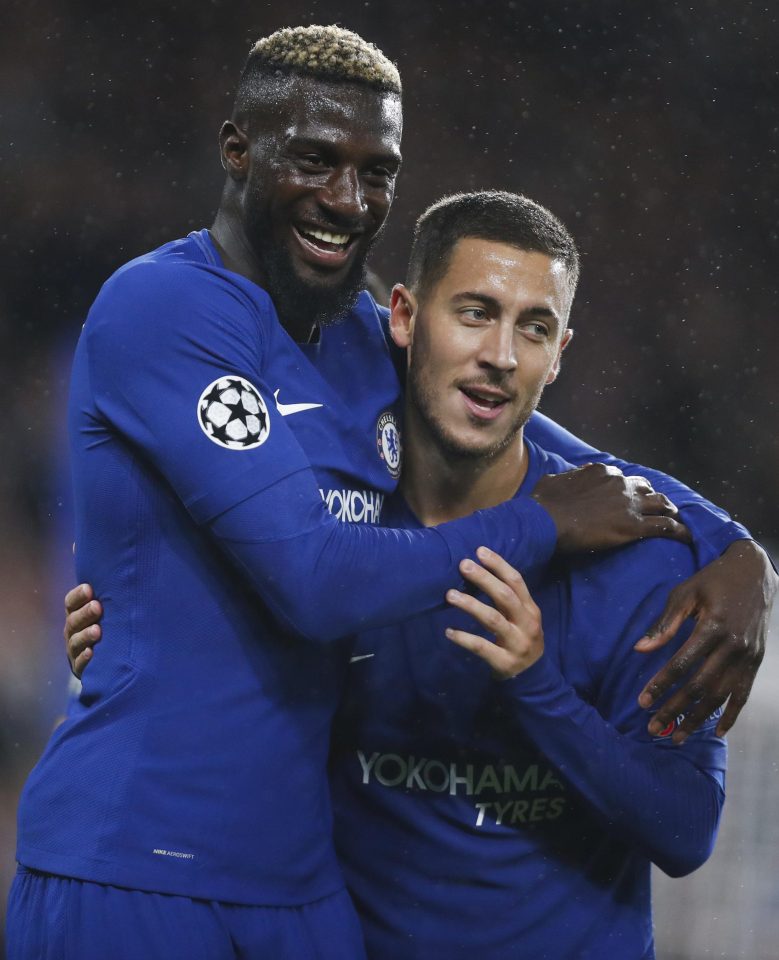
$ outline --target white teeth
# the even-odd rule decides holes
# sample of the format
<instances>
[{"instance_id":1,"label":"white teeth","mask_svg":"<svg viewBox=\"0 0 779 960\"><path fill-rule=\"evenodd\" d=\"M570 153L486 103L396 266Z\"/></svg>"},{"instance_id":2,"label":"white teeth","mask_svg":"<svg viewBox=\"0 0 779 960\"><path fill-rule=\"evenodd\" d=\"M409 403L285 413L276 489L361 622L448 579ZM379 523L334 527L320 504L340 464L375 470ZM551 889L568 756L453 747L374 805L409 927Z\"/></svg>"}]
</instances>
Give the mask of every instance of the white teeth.
<instances>
[{"instance_id":1,"label":"white teeth","mask_svg":"<svg viewBox=\"0 0 779 960\"><path fill-rule=\"evenodd\" d=\"M350 238L350 234L338 234L316 229L308 229L304 231L306 235L325 242L339 245L343 245L347 244Z\"/></svg>"},{"instance_id":2,"label":"white teeth","mask_svg":"<svg viewBox=\"0 0 779 960\"><path fill-rule=\"evenodd\" d=\"M467 392L473 402L480 406L490 409L498 405L504 401L502 399L490 398L486 398L474 392Z\"/></svg>"}]
</instances>

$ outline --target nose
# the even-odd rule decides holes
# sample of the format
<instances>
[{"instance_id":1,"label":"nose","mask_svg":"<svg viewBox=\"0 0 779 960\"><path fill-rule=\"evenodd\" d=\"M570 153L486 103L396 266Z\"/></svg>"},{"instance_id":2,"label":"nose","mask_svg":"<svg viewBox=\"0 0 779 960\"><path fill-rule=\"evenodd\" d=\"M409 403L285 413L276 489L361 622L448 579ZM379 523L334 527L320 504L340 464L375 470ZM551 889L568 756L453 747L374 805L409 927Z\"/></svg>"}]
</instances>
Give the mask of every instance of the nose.
<instances>
[{"instance_id":1,"label":"nose","mask_svg":"<svg viewBox=\"0 0 779 960\"><path fill-rule=\"evenodd\" d=\"M353 166L344 166L335 168L318 197L320 204L337 224L351 225L363 217L367 209L363 188L358 171Z\"/></svg>"},{"instance_id":2,"label":"nose","mask_svg":"<svg viewBox=\"0 0 779 960\"><path fill-rule=\"evenodd\" d=\"M481 344L478 359L481 366L488 367L506 373L514 371L517 367L517 360L516 347L513 323L497 322L485 329Z\"/></svg>"}]
</instances>

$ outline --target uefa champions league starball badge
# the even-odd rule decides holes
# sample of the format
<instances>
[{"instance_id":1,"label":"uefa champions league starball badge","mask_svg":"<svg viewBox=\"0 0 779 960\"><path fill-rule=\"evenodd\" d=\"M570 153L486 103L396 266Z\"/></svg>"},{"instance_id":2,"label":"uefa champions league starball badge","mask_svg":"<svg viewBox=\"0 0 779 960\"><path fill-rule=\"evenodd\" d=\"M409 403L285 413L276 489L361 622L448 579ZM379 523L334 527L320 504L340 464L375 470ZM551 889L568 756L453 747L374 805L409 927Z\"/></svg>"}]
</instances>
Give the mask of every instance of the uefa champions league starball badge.
<instances>
[{"instance_id":1,"label":"uefa champions league starball badge","mask_svg":"<svg viewBox=\"0 0 779 960\"><path fill-rule=\"evenodd\" d=\"M218 445L231 450L248 450L258 447L267 440L270 430L270 420L267 407L258 390L248 381L236 375L226 375L208 385L199 398L197 410L199 425L208 438Z\"/></svg>"},{"instance_id":2,"label":"uefa champions league starball badge","mask_svg":"<svg viewBox=\"0 0 779 960\"><path fill-rule=\"evenodd\" d=\"M380 416L377 422L377 447L380 458L384 461L389 473L394 480L400 476L401 462L401 444L400 435L394 414L390 411L385 411Z\"/></svg>"}]
</instances>

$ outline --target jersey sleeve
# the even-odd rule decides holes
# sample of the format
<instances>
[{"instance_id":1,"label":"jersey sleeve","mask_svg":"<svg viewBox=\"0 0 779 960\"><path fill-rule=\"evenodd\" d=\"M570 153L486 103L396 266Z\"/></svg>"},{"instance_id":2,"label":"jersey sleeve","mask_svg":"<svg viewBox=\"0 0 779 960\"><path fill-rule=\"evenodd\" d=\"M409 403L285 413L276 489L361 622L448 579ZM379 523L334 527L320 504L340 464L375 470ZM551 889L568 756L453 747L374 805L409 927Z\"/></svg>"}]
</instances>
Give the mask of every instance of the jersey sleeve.
<instances>
[{"instance_id":1,"label":"jersey sleeve","mask_svg":"<svg viewBox=\"0 0 779 960\"><path fill-rule=\"evenodd\" d=\"M576 466L591 462L599 462L615 466L625 474L645 477L657 492L665 494L680 510L681 518L691 533L698 563L703 566L720 556L725 549L739 539L753 539L748 530L734 520L725 512L676 479L660 471L622 460L608 453L601 452L578 438L549 418L537 412L531 418L526 428L526 435L540 446L557 454Z\"/></svg>"},{"instance_id":2,"label":"jersey sleeve","mask_svg":"<svg viewBox=\"0 0 779 960\"><path fill-rule=\"evenodd\" d=\"M197 523L202 523L252 494L307 466L307 460L288 430L277 428L267 386L261 376L265 346L264 331L272 308L261 300L251 301L239 287L232 285L211 270L194 265L152 261L130 264L107 282L91 309L83 333L91 391L97 413L123 441L130 444L163 475ZM225 403L234 401L244 414L244 384L250 385L256 395L245 401L255 412L258 443L252 446L215 432L222 418L204 416L221 395L224 417L232 413Z\"/></svg>"},{"instance_id":3,"label":"jersey sleeve","mask_svg":"<svg viewBox=\"0 0 779 960\"><path fill-rule=\"evenodd\" d=\"M535 502L510 503L431 530L408 532L338 522L325 508L313 472L301 447L277 410L263 372L276 318L270 300L257 301L214 271L192 265L154 263L138 263L114 275L96 300L82 335L94 407L94 442L106 442L99 425L108 421L114 435L134 449L142 461L158 472L198 524L205 528L241 569L257 592L280 620L297 632L316 639L328 639L393 622L441 605L446 588L461 581L457 563L484 543L502 552L522 569L545 564L555 549L556 533L551 517ZM234 409L241 413L231 433Z\"/></svg>"},{"instance_id":4,"label":"jersey sleeve","mask_svg":"<svg viewBox=\"0 0 779 960\"><path fill-rule=\"evenodd\" d=\"M589 807L614 835L639 850L672 877L696 870L711 854L724 800L726 745L715 733L716 715L682 745L673 744L668 729L663 737L651 737L647 730L648 715L636 702L646 680L674 653L685 637L676 638L673 647L645 656L631 649L660 612L672 582L690 575L692 564L684 562L685 548L675 544L648 547L643 543L631 553L656 554L656 562L665 564L663 580L646 587L647 564L632 564L628 555L621 558L622 574L615 569L613 590L588 598L589 588L571 598L573 617L570 627L572 643L585 643L594 652L590 659L594 694L586 700L569 684L547 652L529 669L502 685L501 695L507 698L509 715L520 731L540 749Z\"/></svg>"}]
</instances>

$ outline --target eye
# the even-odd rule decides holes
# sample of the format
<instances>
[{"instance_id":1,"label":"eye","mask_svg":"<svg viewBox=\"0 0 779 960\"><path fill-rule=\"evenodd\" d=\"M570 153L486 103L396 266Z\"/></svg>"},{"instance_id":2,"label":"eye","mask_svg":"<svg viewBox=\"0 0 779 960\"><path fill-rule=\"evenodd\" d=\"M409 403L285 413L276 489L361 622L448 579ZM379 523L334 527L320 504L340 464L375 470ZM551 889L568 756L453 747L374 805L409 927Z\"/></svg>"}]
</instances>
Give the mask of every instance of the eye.
<instances>
[{"instance_id":1,"label":"eye","mask_svg":"<svg viewBox=\"0 0 779 960\"><path fill-rule=\"evenodd\" d=\"M391 184L395 181L398 172L385 166L380 165L368 169L365 173L365 178L373 185L381 187L385 187Z\"/></svg>"},{"instance_id":2,"label":"eye","mask_svg":"<svg viewBox=\"0 0 779 960\"><path fill-rule=\"evenodd\" d=\"M299 167L304 170L310 172L319 172L327 168L327 164L325 160L321 155L314 153L306 153L297 156L296 161Z\"/></svg>"},{"instance_id":3,"label":"eye","mask_svg":"<svg viewBox=\"0 0 779 960\"><path fill-rule=\"evenodd\" d=\"M529 321L522 324L519 329L533 340L545 340L550 336L549 329L545 323L538 321Z\"/></svg>"},{"instance_id":4,"label":"eye","mask_svg":"<svg viewBox=\"0 0 779 960\"><path fill-rule=\"evenodd\" d=\"M489 319L489 315L484 307L473 306L465 308L460 311L461 316L476 323L481 323Z\"/></svg>"}]
</instances>

